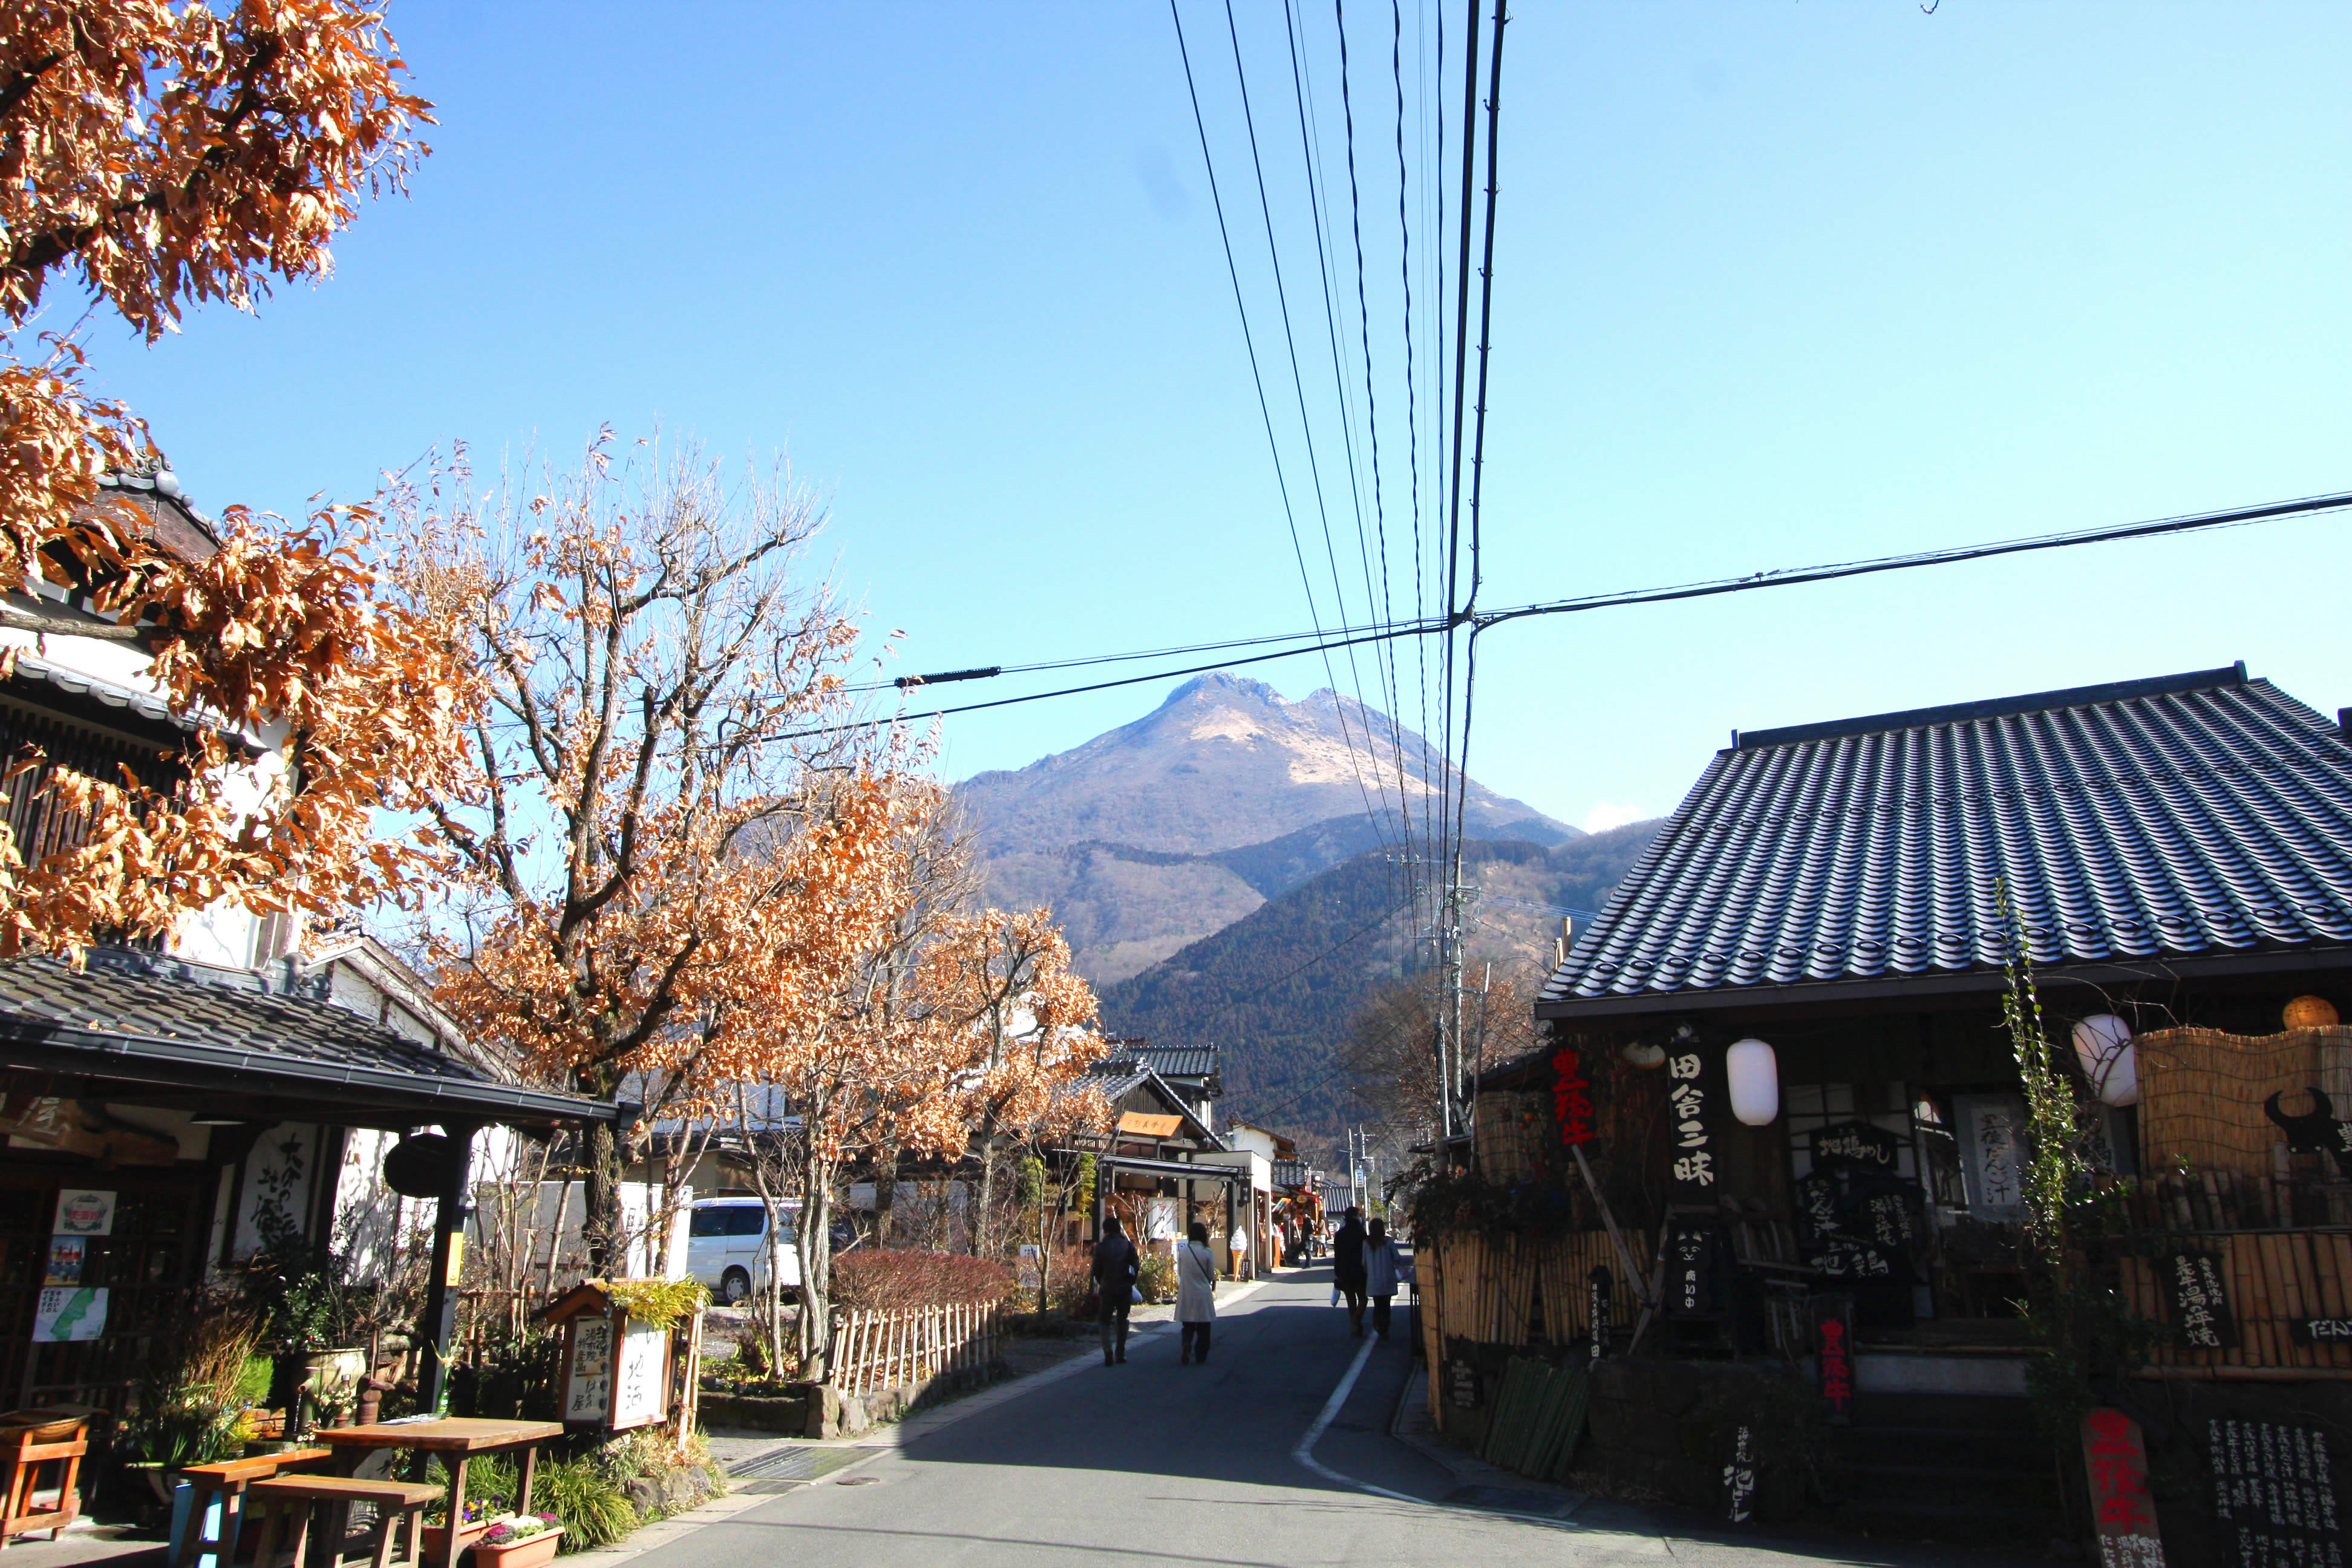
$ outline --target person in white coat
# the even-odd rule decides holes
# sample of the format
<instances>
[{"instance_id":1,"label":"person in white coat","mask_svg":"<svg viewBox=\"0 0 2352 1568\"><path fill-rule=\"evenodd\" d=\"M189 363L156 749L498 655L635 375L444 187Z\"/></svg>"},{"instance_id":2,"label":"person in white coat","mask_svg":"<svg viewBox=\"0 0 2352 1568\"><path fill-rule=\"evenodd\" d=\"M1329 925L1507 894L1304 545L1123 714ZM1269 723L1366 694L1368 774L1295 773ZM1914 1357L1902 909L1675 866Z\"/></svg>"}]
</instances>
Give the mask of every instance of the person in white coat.
<instances>
[{"instance_id":1,"label":"person in white coat","mask_svg":"<svg viewBox=\"0 0 2352 1568\"><path fill-rule=\"evenodd\" d=\"M1412 1279L1412 1265L1402 1258L1394 1239L1386 1235L1384 1221L1377 1217L1371 1221L1363 1251L1367 1294L1371 1298L1373 1328L1380 1338L1386 1339L1390 1329L1392 1300L1401 1281Z\"/></svg>"},{"instance_id":2,"label":"person in white coat","mask_svg":"<svg viewBox=\"0 0 2352 1568\"><path fill-rule=\"evenodd\" d=\"M1207 1360L1215 1311L1213 1300L1218 1274L1215 1256L1205 1224L1194 1221L1189 1227L1189 1240L1176 1249L1175 1261L1178 1282L1177 1318L1181 1337L1181 1365Z\"/></svg>"}]
</instances>

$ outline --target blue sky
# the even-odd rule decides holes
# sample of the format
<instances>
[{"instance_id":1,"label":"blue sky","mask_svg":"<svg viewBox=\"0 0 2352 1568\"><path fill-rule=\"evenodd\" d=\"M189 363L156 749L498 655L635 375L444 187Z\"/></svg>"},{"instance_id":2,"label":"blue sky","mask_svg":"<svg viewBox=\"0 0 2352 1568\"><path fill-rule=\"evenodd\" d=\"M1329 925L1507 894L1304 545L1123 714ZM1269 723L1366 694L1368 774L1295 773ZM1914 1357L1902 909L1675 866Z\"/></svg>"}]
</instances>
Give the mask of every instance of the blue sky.
<instances>
[{"instance_id":1,"label":"blue sky","mask_svg":"<svg viewBox=\"0 0 2352 1568\"><path fill-rule=\"evenodd\" d=\"M366 210L324 287L285 290L249 319L215 308L152 350L102 331L90 342L100 384L145 413L199 504L297 509L316 491L352 499L436 443L571 451L599 426L695 434L721 454L788 458L830 500L827 559L878 630L905 629L904 669L1009 663L1296 628L1307 616L1165 7L394 5L392 25L441 121L410 195ZM1506 48L1483 600L1504 604L2352 489L2347 294L2350 7L1903 3L1627 6L1523 0ZM2245 661L2319 708L2352 704L2352 664L2332 605L2352 569L2352 522L2331 518L1498 629L1483 645L1474 773L1570 821L1670 809L1727 731ZM1239 0L1240 37L1335 529L1352 541L1281 11ZM1389 12L1359 4L1349 24L1388 521L1408 536ZM1186 0L1187 35L1311 564L1319 547L1222 10ZM1165 691L1150 686L951 721L949 771L1017 766L1140 714ZM1344 181L1332 18L1301 14L1326 173ZM1435 14L1406 0L1407 137L1426 142L1415 26ZM1252 671L1300 697L1325 679L1303 659ZM1334 184L1334 241L1348 246L1345 184Z\"/></svg>"}]
</instances>

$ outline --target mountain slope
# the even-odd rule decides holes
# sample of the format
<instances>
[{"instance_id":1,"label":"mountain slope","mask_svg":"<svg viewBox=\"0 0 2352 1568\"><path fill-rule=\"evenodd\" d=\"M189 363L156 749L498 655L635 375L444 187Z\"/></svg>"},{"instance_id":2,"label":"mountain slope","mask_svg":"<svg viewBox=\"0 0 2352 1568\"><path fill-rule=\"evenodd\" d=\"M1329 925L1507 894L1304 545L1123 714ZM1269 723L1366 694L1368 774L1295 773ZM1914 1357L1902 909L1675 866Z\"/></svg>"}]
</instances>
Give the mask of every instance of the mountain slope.
<instances>
[{"instance_id":1,"label":"mountain slope","mask_svg":"<svg viewBox=\"0 0 2352 1568\"><path fill-rule=\"evenodd\" d=\"M1397 840L1399 806L1417 823L1443 774L1423 739L1376 711L1325 689L1294 704L1263 683L1220 673L1197 678L1180 687L1151 714L1023 769L975 774L956 791L977 836L989 899L999 905L1052 905L1071 937L1077 969L1101 984L1126 977L1245 916L1265 900L1343 860ZM1469 834L1556 844L1580 837L1580 831L1470 781L1465 815Z\"/></svg>"},{"instance_id":2,"label":"mountain slope","mask_svg":"<svg viewBox=\"0 0 2352 1568\"><path fill-rule=\"evenodd\" d=\"M1336 1136L1339 1124L1363 1115L1336 1062L1349 1020L1375 990L1402 975L1412 957L1397 870L1379 855L1367 853L1284 889L1236 922L1142 972L1101 989L1104 1028L1109 1033L1173 1043L1216 1043L1226 1047L1224 1114L1259 1121L1318 1143ZM1473 962L1530 972L1548 966L1559 923L1557 907L1596 911L1661 825L1654 820L1549 847L1520 842L1467 844L1465 874L1482 894L1468 947Z\"/></svg>"}]
</instances>

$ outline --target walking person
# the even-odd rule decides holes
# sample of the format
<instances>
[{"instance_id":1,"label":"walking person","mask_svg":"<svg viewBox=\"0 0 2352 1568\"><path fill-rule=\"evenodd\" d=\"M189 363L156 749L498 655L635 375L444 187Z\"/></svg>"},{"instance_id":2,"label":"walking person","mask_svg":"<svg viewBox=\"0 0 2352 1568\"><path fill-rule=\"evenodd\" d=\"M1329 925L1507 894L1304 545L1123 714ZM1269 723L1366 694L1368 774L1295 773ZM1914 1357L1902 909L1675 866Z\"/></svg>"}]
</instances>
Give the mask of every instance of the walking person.
<instances>
[{"instance_id":1,"label":"walking person","mask_svg":"<svg viewBox=\"0 0 2352 1568\"><path fill-rule=\"evenodd\" d=\"M1116 1215L1105 1218L1102 1237L1093 1251L1092 1276L1098 1300L1101 1341L1105 1366L1125 1362L1134 1284L1139 1271L1139 1260L1133 1244L1124 1235L1121 1222Z\"/></svg>"},{"instance_id":2,"label":"walking person","mask_svg":"<svg viewBox=\"0 0 2352 1568\"><path fill-rule=\"evenodd\" d=\"M1391 1305L1401 1279L1411 1279L1411 1265L1402 1259L1394 1239L1387 1235L1383 1219L1372 1219L1363 1247L1365 1289L1372 1304L1372 1322L1375 1332L1382 1341L1388 1337L1391 1321Z\"/></svg>"},{"instance_id":3,"label":"walking person","mask_svg":"<svg viewBox=\"0 0 2352 1568\"><path fill-rule=\"evenodd\" d=\"M1366 1300L1365 1236L1360 1209L1352 1205L1345 1211L1343 1222L1332 1240L1335 1286L1346 1300L1353 1337L1363 1337L1363 1316Z\"/></svg>"},{"instance_id":4,"label":"walking person","mask_svg":"<svg viewBox=\"0 0 2352 1568\"><path fill-rule=\"evenodd\" d=\"M1177 1250L1175 1261L1178 1279L1177 1315L1181 1339L1180 1363L1206 1363L1215 1313L1214 1296L1217 1280L1216 1260L1205 1223L1192 1222L1189 1227L1189 1240Z\"/></svg>"}]
</instances>

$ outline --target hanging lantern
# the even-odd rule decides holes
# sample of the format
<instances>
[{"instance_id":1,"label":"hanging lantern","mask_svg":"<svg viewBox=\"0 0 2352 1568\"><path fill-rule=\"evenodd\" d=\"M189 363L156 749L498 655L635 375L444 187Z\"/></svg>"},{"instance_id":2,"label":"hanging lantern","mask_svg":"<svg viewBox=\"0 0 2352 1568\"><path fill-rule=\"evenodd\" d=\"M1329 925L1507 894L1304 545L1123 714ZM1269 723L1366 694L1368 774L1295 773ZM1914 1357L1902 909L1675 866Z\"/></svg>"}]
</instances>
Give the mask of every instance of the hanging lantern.
<instances>
[{"instance_id":1,"label":"hanging lantern","mask_svg":"<svg viewBox=\"0 0 2352 1568\"><path fill-rule=\"evenodd\" d=\"M2103 1014L2087 1017L2075 1024L2071 1035L2079 1064L2099 1100L2109 1107L2121 1108L2136 1105L2139 1098L2135 1051L2129 1026L2117 1016Z\"/></svg>"},{"instance_id":2,"label":"hanging lantern","mask_svg":"<svg viewBox=\"0 0 2352 1568\"><path fill-rule=\"evenodd\" d=\"M1780 1107L1776 1058L1771 1047L1759 1039L1750 1038L1739 1041L1729 1047L1725 1060L1730 1101L1735 1117L1745 1125L1761 1127L1776 1120Z\"/></svg>"},{"instance_id":3,"label":"hanging lantern","mask_svg":"<svg viewBox=\"0 0 2352 1568\"><path fill-rule=\"evenodd\" d=\"M2295 997L2285 1005L2283 1020L2285 1029L2294 1030L2336 1027L2340 1022L2337 1008L2324 997L2306 994Z\"/></svg>"}]
</instances>

